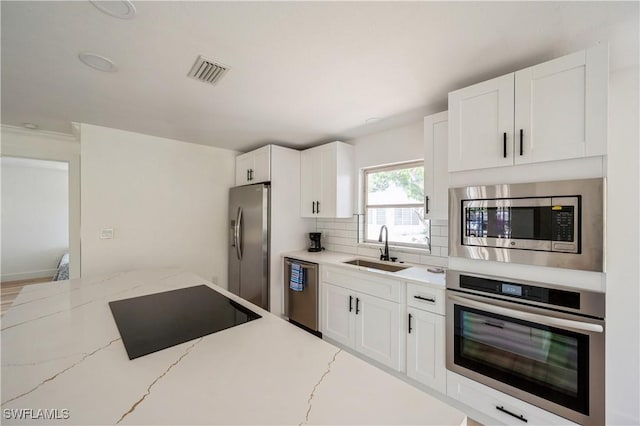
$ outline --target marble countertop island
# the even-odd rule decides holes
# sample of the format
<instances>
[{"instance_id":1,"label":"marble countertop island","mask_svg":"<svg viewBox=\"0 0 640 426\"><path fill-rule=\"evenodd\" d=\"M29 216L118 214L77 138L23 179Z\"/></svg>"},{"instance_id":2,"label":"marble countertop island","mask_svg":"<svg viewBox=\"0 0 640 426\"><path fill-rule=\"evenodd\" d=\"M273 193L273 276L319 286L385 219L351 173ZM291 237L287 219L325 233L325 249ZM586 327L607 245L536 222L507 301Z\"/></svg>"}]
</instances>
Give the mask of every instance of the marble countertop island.
<instances>
[{"instance_id":1,"label":"marble countertop island","mask_svg":"<svg viewBox=\"0 0 640 426\"><path fill-rule=\"evenodd\" d=\"M2 424L172 424L256 424L289 425L318 424L421 424L456 425L464 421L465 414L406 383L250 304L193 274L177 270L153 270L115 274L97 279L86 279L31 285L24 288L9 311L2 318L2 384L1 388ZM260 314L262 318L129 361L108 305L111 301L182 288L205 284Z\"/></svg>"}]
</instances>

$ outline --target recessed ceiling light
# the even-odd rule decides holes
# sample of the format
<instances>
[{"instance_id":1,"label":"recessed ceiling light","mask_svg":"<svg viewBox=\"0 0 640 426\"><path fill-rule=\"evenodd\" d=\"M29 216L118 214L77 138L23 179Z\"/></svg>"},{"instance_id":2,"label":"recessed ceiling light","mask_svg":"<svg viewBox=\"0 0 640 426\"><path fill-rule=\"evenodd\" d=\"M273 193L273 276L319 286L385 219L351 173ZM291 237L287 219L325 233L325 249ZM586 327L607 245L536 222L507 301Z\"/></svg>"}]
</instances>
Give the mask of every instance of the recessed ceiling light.
<instances>
[{"instance_id":1,"label":"recessed ceiling light","mask_svg":"<svg viewBox=\"0 0 640 426\"><path fill-rule=\"evenodd\" d=\"M35 124L31 123L23 123L23 127L25 128L34 130L38 128L39 127Z\"/></svg>"},{"instance_id":2,"label":"recessed ceiling light","mask_svg":"<svg viewBox=\"0 0 640 426\"><path fill-rule=\"evenodd\" d=\"M136 12L135 7L130 0L110 1L106 1L90 0L91 3L98 9L104 13L117 18L124 19L131 19L135 16Z\"/></svg>"},{"instance_id":3,"label":"recessed ceiling light","mask_svg":"<svg viewBox=\"0 0 640 426\"><path fill-rule=\"evenodd\" d=\"M116 65L109 59L103 56L88 52L82 52L77 56L82 62L88 66L101 71L108 72L113 72L117 71Z\"/></svg>"},{"instance_id":4,"label":"recessed ceiling light","mask_svg":"<svg viewBox=\"0 0 640 426\"><path fill-rule=\"evenodd\" d=\"M381 120L381 118L379 117L372 117L365 120L365 123L369 124L377 122Z\"/></svg>"}]
</instances>

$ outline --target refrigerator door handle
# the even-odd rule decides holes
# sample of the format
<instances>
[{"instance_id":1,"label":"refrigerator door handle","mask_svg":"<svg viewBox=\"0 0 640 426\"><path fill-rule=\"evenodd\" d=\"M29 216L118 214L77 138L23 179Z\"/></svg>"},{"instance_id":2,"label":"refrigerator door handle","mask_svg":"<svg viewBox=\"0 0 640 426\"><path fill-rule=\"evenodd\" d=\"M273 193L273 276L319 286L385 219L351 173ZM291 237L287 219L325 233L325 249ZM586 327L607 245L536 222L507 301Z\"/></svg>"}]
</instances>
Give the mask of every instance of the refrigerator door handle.
<instances>
[{"instance_id":1,"label":"refrigerator door handle","mask_svg":"<svg viewBox=\"0 0 640 426\"><path fill-rule=\"evenodd\" d=\"M241 223L243 214L242 211L242 207L239 207L238 209L236 221L235 233L234 237L237 257L238 259L242 259L242 246L241 248L242 242Z\"/></svg>"}]
</instances>

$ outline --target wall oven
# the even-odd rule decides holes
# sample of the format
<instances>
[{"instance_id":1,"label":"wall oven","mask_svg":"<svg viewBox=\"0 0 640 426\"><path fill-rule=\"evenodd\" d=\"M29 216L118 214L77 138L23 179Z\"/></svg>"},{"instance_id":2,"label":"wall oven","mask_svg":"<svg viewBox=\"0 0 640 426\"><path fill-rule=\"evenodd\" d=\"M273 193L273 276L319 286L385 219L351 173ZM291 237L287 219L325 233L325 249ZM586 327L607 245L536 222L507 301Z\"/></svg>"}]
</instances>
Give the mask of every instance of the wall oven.
<instances>
[{"instance_id":1,"label":"wall oven","mask_svg":"<svg viewBox=\"0 0 640 426\"><path fill-rule=\"evenodd\" d=\"M605 294L522 280L509 280L449 270L447 274L447 306L446 365L450 370L580 424L605 424L605 383Z\"/></svg>"},{"instance_id":2,"label":"wall oven","mask_svg":"<svg viewBox=\"0 0 640 426\"><path fill-rule=\"evenodd\" d=\"M456 188L450 189L450 244L452 256L593 271L603 271L603 178L594 179Z\"/></svg>"}]
</instances>

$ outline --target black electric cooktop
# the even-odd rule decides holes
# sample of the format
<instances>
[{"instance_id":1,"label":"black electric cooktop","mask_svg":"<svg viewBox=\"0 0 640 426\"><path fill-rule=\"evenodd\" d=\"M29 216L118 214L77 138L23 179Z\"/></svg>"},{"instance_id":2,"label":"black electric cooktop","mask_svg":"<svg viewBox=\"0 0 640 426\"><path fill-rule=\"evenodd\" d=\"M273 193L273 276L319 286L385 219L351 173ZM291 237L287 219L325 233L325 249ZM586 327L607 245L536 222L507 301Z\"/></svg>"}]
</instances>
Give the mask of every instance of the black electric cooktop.
<instances>
[{"instance_id":1,"label":"black electric cooktop","mask_svg":"<svg viewBox=\"0 0 640 426\"><path fill-rule=\"evenodd\" d=\"M260 318L262 317L204 284L191 287L121 300L109 302L112 313L126 349L129 359L137 358L157 351Z\"/></svg>"}]
</instances>

